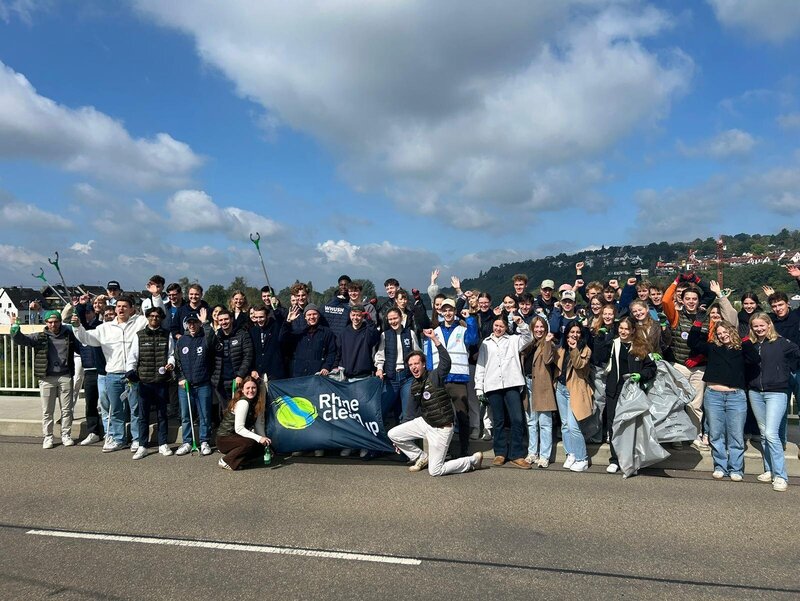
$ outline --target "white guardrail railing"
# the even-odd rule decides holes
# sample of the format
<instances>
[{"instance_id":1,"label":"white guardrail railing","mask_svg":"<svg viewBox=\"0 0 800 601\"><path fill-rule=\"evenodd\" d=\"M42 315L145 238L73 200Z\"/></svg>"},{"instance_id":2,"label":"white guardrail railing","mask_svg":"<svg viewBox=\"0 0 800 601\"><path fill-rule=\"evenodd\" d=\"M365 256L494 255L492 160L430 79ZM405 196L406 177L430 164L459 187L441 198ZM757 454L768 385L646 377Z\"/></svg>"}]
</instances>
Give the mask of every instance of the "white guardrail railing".
<instances>
[{"instance_id":1,"label":"white guardrail railing","mask_svg":"<svg viewBox=\"0 0 800 601\"><path fill-rule=\"evenodd\" d=\"M20 346L13 342L10 335L10 325L0 325L0 392L38 392L38 380L33 374L33 348ZM41 325L21 325L22 333L29 334L42 331L45 327Z\"/></svg>"},{"instance_id":2,"label":"white guardrail railing","mask_svg":"<svg viewBox=\"0 0 800 601\"><path fill-rule=\"evenodd\" d=\"M0 392L38 392L38 381L33 374L33 349L28 347L22 347L12 342L9 332L10 326L0 326L0 381ZM794 396L790 401L789 414L794 417L798 416L798 400ZM22 331L27 334L43 330L43 325L35 326L22 326Z\"/></svg>"}]
</instances>

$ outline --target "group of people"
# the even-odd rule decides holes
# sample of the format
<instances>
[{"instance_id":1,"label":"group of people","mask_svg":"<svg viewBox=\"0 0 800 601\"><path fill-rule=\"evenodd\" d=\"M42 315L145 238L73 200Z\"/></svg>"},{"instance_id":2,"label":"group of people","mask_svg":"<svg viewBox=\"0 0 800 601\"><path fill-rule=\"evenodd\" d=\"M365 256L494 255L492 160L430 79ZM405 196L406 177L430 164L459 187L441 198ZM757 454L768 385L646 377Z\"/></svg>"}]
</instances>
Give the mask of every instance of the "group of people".
<instances>
[{"instance_id":1,"label":"group of people","mask_svg":"<svg viewBox=\"0 0 800 601\"><path fill-rule=\"evenodd\" d=\"M87 410L87 435L80 445L102 442L104 453L129 448L126 422L130 421L130 448L136 460L148 455L150 410L156 407L159 454L172 455L167 433L168 406L180 407L182 442L174 454L187 455L199 439L201 455L212 455L212 441L220 452L219 467L234 470L268 449L266 381L320 374L350 381L371 377L382 379L382 413L390 441L411 460L410 470L439 475L480 469L484 455L470 452L470 443L481 437L492 442L495 465L547 468L553 459L554 428L559 424L566 457L563 467L577 473L589 469L589 458L582 423L594 413L597 374L605 383L603 438L611 444L609 474L620 471L614 443L615 412L626 381L646 390L656 376L658 361L669 361L695 392L687 408L700 434L688 443L699 449L711 449L716 479L742 480L745 424L749 405L762 441L764 470L758 479L783 492L788 482L784 460L787 409L791 396L800 394L800 311L791 309L787 295L765 286L766 308L755 291L742 295L740 311L732 305L729 292L693 273L681 273L667 286L633 277L624 282L583 282L583 263L577 263L575 281L556 288L554 280L544 279L534 295L524 274L514 275L511 291L500 300L478 290L462 290L459 278L451 278L454 295L440 293L437 269L430 274L430 311L418 290L406 291L394 277L384 281L385 299L366 301L361 284L341 275L336 294L321 307L310 302L306 284L292 285L289 307L283 307L270 287L261 288L261 304L250 308L244 292L234 291L227 306L208 307L199 283L185 290L155 274L146 285L149 295L138 308L115 280L108 283L106 296L80 298L60 311L46 311L44 332L25 336L13 325L13 341L34 348L34 368L42 397L44 448L52 448L54 403L60 398L62 443L71 447L72 408L80 386L74 379L79 362ZM800 284L800 266L789 265L786 272ZM457 433L459 445L451 451L450 443ZM416 443L426 438L427 452Z\"/></svg>"}]
</instances>

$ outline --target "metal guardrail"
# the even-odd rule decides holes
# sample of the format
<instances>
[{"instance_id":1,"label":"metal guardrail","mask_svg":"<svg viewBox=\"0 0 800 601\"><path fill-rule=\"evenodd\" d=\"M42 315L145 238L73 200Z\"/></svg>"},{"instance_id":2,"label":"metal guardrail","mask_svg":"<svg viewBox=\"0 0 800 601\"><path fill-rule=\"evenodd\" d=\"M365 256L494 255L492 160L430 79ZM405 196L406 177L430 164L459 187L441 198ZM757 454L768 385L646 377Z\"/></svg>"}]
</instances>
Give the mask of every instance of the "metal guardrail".
<instances>
[{"instance_id":1,"label":"metal guardrail","mask_svg":"<svg viewBox=\"0 0 800 601\"><path fill-rule=\"evenodd\" d=\"M0 334L2 341L0 345L0 364L2 368L0 372L0 391L7 392L33 392L38 391L38 382L33 373L33 349L29 347L24 347L14 344L9 334Z\"/></svg>"},{"instance_id":2,"label":"metal guardrail","mask_svg":"<svg viewBox=\"0 0 800 601\"><path fill-rule=\"evenodd\" d=\"M0 392L38 392L38 381L33 374L33 349L29 347L22 347L12 342L7 326L0 326L0 349L2 353L0 357ZM800 408L797 397L793 397L789 402L789 415L797 419ZM23 330L27 333L43 330L43 326L25 326Z\"/></svg>"}]
</instances>

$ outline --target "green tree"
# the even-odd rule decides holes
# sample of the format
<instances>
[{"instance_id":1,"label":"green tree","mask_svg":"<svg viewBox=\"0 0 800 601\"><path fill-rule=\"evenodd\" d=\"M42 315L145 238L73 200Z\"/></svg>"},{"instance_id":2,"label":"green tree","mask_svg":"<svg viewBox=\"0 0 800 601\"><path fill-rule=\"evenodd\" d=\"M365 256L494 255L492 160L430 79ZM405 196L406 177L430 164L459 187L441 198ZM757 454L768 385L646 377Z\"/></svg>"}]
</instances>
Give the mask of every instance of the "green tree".
<instances>
[{"instance_id":1,"label":"green tree","mask_svg":"<svg viewBox=\"0 0 800 601\"><path fill-rule=\"evenodd\" d=\"M205 292L204 296L204 300L212 307L216 305L227 305L227 291L221 284L211 284Z\"/></svg>"}]
</instances>

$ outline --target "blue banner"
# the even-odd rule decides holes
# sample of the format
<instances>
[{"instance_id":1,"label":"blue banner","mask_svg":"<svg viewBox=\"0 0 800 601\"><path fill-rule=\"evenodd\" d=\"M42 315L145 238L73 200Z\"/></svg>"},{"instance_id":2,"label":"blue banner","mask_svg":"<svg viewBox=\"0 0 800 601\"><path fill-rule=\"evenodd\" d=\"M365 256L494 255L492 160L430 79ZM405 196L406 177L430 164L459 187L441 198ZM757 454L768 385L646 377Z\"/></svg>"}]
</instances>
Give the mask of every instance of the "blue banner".
<instances>
[{"instance_id":1,"label":"blue banner","mask_svg":"<svg viewBox=\"0 0 800 601\"><path fill-rule=\"evenodd\" d=\"M272 441L272 446L280 453L321 449L365 449L374 451L391 452L395 449L385 433L381 410L382 381L374 376L354 382L340 382L324 376L309 376L291 379L269 381L269 412L267 435Z\"/></svg>"}]
</instances>

